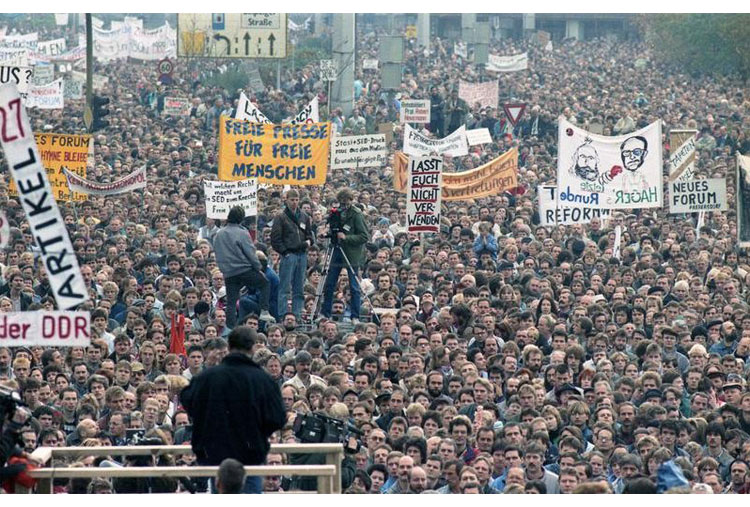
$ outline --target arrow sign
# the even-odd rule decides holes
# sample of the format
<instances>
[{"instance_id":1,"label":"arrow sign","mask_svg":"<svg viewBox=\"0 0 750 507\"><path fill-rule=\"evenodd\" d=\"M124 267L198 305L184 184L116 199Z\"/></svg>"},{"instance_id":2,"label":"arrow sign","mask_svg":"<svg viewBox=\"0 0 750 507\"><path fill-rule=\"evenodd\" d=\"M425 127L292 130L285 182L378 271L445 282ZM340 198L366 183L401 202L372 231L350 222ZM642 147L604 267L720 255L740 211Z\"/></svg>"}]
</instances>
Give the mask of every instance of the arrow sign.
<instances>
[{"instance_id":1,"label":"arrow sign","mask_svg":"<svg viewBox=\"0 0 750 507\"><path fill-rule=\"evenodd\" d=\"M518 103L516 104L504 104L503 106L505 113L511 124L515 127L525 111L526 105L525 103Z\"/></svg>"},{"instance_id":2,"label":"arrow sign","mask_svg":"<svg viewBox=\"0 0 750 507\"><path fill-rule=\"evenodd\" d=\"M223 40L225 41L227 46L226 49L226 54L229 55L231 54L231 43L230 39L224 36L218 34L214 34L213 38L217 41Z\"/></svg>"},{"instance_id":3,"label":"arrow sign","mask_svg":"<svg viewBox=\"0 0 750 507\"><path fill-rule=\"evenodd\" d=\"M274 42L276 39L273 33L272 33L268 36L268 40L270 44L270 48L269 53L272 57L274 53Z\"/></svg>"}]
</instances>

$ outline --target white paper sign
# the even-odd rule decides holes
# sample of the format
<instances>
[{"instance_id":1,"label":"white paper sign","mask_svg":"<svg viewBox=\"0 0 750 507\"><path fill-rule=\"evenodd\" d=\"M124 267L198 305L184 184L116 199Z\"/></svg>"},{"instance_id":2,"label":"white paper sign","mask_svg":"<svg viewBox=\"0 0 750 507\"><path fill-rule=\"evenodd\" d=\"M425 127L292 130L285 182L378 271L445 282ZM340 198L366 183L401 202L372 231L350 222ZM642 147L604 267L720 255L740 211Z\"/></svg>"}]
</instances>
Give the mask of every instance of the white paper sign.
<instances>
[{"instance_id":1,"label":"white paper sign","mask_svg":"<svg viewBox=\"0 0 750 507\"><path fill-rule=\"evenodd\" d=\"M528 69L528 56L526 52L518 55L508 56L489 55L486 70L496 72L513 72Z\"/></svg>"},{"instance_id":2,"label":"white paper sign","mask_svg":"<svg viewBox=\"0 0 750 507\"><path fill-rule=\"evenodd\" d=\"M555 186L549 185L537 186L539 206L540 225L549 226L579 224L588 224L595 218L605 219L609 217L610 211L606 209L591 208L584 205L565 207L559 207L556 196L557 190Z\"/></svg>"},{"instance_id":3,"label":"white paper sign","mask_svg":"<svg viewBox=\"0 0 750 507\"><path fill-rule=\"evenodd\" d=\"M459 98L463 99L471 109L478 102L482 108L490 107L493 108L498 108L499 92L499 81L490 81L482 83L471 83L460 80L459 87Z\"/></svg>"},{"instance_id":4,"label":"white paper sign","mask_svg":"<svg viewBox=\"0 0 750 507\"><path fill-rule=\"evenodd\" d=\"M7 66L0 66L0 84L12 83L16 85L20 94L24 97L28 92L33 72L33 67Z\"/></svg>"},{"instance_id":5,"label":"white paper sign","mask_svg":"<svg viewBox=\"0 0 750 507\"><path fill-rule=\"evenodd\" d=\"M403 100L400 104L400 123L430 123L431 107L430 100Z\"/></svg>"},{"instance_id":6,"label":"white paper sign","mask_svg":"<svg viewBox=\"0 0 750 507\"><path fill-rule=\"evenodd\" d=\"M478 128L480 129L467 130L466 133L468 144L471 146L483 144L488 143L492 143L491 135L488 128Z\"/></svg>"},{"instance_id":7,"label":"white paper sign","mask_svg":"<svg viewBox=\"0 0 750 507\"><path fill-rule=\"evenodd\" d=\"M726 211L728 207L726 184L725 178L706 179L685 181L680 180L668 183L670 192L669 199L670 213L674 214L681 213L690 213L704 211Z\"/></svg>"},{"instance_id":8,"label":"white paper sign","mask_svg":"<svg viewBox=\"0 0 750 507\"><path fill-rule=\"evenodd\" d=\"M65 310L72 309L90 298L61 214L59 210L36 144L29 120L15 85L9 84L0 86L0 139L3 149L32 233L40 250L46 272L58 307Z\"/></svg>"},{"instance_id":9,"label":"white paper sign","mask_svg":"<svg viewBox=\"0 0 750 507\"><path fill-rule=\"evenodd\" d=\"M37 86L42 86L50 84L54 79L54 66L50 64L43 64L37 63L33 69L32 85Z\"/></svg>"},{"instance_id":10,"label":"white paper sign","mask_svg":"<svg viewBox=\"0 0 750 507\"><path fill-rule=\"evenodd\" d=\"M387 164L388 157L388 153L386 145L385 134L375 134L371 135L349 136L344 137L338 136L332 137L331 148L330 166L332 169L343 168L357 168L382 167Z\"/></svg>"},{"instance_id":11,"label":"white paper sign","mask_svg":"<svg viewBox=\"0 0 750 507\"><path fill-rule=\"evenodd\" d=\"M338 74L338 65L336 60L321 60L320 63L321 75L321 79L325 81L336 81Z\"/></svg>"},{"instance_id":12,"label":"white paper sign","mask_svg":"<svg viewBox=\"0 0 750 507\"><path fill-rule=\"evenodd\" d=\"M411 128L409 124L405 124L404 139L404 153L411 156L425 156L434 153L456 157L459 156L464 156L468 154L468 145L465 130L465 126L462 126L451 134L441 139L432 139L422 134L415 129Z\"/></svg>"},{"instance_id":13,"label":"white paper sign","mask_svg":"<svg viewBox=\"0 0 750 507\"><path fill-rule=\"evenodd\" d=\"M90 312L64 311L46 311L41 310L32 312L18 312L0 313L0 347L30 347L34 346L55 347L85 347L90 345Z\"/></svg>"},{"instance_id":14,"label":"white paper sign","mask_svg":"<svg viewBox=\"0 0 750 507\"><path fill-rule=\"evenodd\" d=\"M206 210L206 214L207 218L226 220L230 209L235 206L240 205L244 207L246 216L257 216L257 192L258 186L256 178L238 181L204 181L204 187Z\"/></svg>"},{"instance_id":15,"label":"white paper sign","mask_svg":"<svg viewBox=\"0 0 750 507\"><path fill-rule=\"evenodd\" d=\"M364 59L363 62L362 66L363 70L377 70L379 65L379 61L376 59Z\"/></svg>"},{"instance_id":16,"label":"white paper sign","mask_svg":"<svg viewBox=\"0 0 750 507\"><path fill-rule=\"evenodd\" d=\"M558 197L560 206L579 205L608 209L632 209L662 207L663 203L661 123L657 121L644 128L626 135L610 137L593 134L577 127L560 116L558 135Z\"/></svg>"},{"instance_id":17,"label":"white paper sign","mask_svg":"<svg viewBox=\"0 0 750 507\"><path fill-rule=\"evenodd\" d=\"M46 85L40 86L31 86L27 95L26 107L37 107L40 109L64 109L64 82L62 77Z\"/></svg>"},{"instance_id":18,"label":"white paper sign","mask_svg":"<svg viewBox=\"0 0 750 507\"><path fill-rule=\"evenodd\" d=\"M189 116L192 106L190 98L180 97L164 97L164 105L163 114L168 115L185 116Z\"/></svg>"},{"instance_id":19,"label":"white paper sign","mask_svg":"<svg viewBox=\"0 0 750 507\"><path fill-rule=\"evenodd\" d=\"M407 224L408 232L431 232L440 233L440 212L442 193L442 175L443 161L441 157L428 156L426 157L414 157L409 159L409 172L407 190Z\"/></svg>"}]
</instances>

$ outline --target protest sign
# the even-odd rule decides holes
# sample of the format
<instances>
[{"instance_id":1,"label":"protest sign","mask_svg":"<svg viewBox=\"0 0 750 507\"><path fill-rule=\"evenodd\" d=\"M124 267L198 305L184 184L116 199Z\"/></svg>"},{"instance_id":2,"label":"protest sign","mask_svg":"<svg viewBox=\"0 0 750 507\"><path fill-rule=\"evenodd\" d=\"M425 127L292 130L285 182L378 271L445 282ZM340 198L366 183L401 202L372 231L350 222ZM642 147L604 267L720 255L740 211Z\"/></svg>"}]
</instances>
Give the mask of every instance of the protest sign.
<instances>
[{"instance_id":1,"label":"protest sign","mask_svg":"<svg viewBox=\"0 0 750 507\"><path fill-rule=\"evenodd\" d=\"M489 55L486 70L496 72L514 72L528 69L528 56L526 52L518 55L508 56Z\"/></svg>"},{"instance_id":2,"label":"protest sign","mask_svg":"<svg viewBox=\"0 0 750 507\"><path fill-rule=\"evenodd\" d=\"M695 175L695 162L696 158L695 149L695 142L696 130L671 130L669 135L670 143L669 170L669 181L688 181L694 179Z\"/></svg>"},{"instance_id":3,"label":"protest sign","mask_svg":"<svg viewBox=\"0 0 750 507\"><path fill-rule=\"evenodd\" d=\"M464 156L468 154L468 145L465 132L465 126L462 126L451 134L441 139L432 139L422 134L415 129L411 128L409 124L405 124L403 152L408 155L413 156L423 156L435 153L439 155L447 155L455 157L460 156Z\"/></svg>"},{"instance_id":4,"label":"protest sign","mask_svg":"<svg viewBox=\"0 0 750 507\"><path fill-rule=\"evenodd\" d=\"M0 66L0 84L12 83L16 85L23 99L28 92L29 86L33 72L33 67L9 66Z\"/></svg>"},{"instance_id":5,"label":"protest sign","mask_svg":"<svg viewBox=\"0 0 750 507\"><path fill-rule=\"evenodd\" d=\"M557 188L552 185L543 185L537 187L540 222L540 225L549 226L579 224L589 224L593 218L599 218L604 219L609 217L610 211L606 209L593 208L583 205L579 206L559 207L557 199Z\"/></svg>"},{"instance_id":6,"label":"protest sign","mask_svg":"<svg viewBox=\"0 0 750 507\"><path fill-rule=\"evenodd\" d=\"M62 77L46 85L40 86L30 86L25 105L27 108L36 107L40 109L64 109L64 83Z\"/></svg>"},{"instance_id":7,"label":"protest sign","mask_svg":"<svg viewBox=\"0 0 750 507\"><path fill-rule=\"evenodd\" d=\"M64 78L64 100L79 100L83 99L84 93L85 75L83 79L75 75L70 75L72 76Z\"/></svg>"},{"instance_id":8,"label":"protest sign","mask_svg":"<svg viewBox=\"0 0 750 507\"><path fill-rule=\"evenodd\" d=\"M468 130L466 132L467 140L469 145L471 146L488 143L492 143L492 139L489 130L486 128L478 128L480 129Z\"/></svg>"},{"instance_id":9,"label":"protest sign","mask_svg":"<svg viewBox=\"0 0 750 507\"><path fill-rule=\"evenodd\" d=\"M614 241L612 257L616 259L621 259L621 253L622 231L622 225L617 225L615 228L615 234Z\"/></svg>"},{"instance_id":10,"label":"protest sign","mask_svg":"<svg viewBox=\"0 0 750 507\"><path fill-rule=\"evenodd\" d=\"M417 157L409 159L409 171L407 193L407 222L408 232L440 232L440 220L441 188L443 161L441 157L429 156L425 157Z\"/></svg>"},{"instance_id":11,"label":"protest sign","mask_svg":"<svg viewBox=\"0 0 750 507\"><path fill-rule=\"evenodd\" d=\"M430 123L430 100L402 100L400 106L400 123Z\"/></svg>"},{"instance_id":12,"label":"protest sign","mask_svg":"<svg viewBox=\"0 0 750 507\"><path fill-rule=\"evenodd\" d=\"M473 108L476 103L480 104L482 108L489 107L498 108L499 85L498 81L490 81L482 83L471 83L460 80L459 87L459 97L465 101L470 108Z\"/></svg>"},{"instance_id":13,"label":"protest sign","mask_svg":"<svg viewBox=\"0 0 750 507\"><path fill-rule=\"evenodd\" d=\"M34 65L35 61L30 50L23 48L8 48L0 46L0 65L7 66L13 66L28 67Z\"/></svg>"},{"instance_id":14,"label":"protest sign","mask_svg":"<svg viewBox=\"0 0 750 507\"><path fill-rule=\"evenodd\" d=\"M41 86L46 85L54 81L54 66L50 64L42 64L38 63L33 69L32 84L36 86Z\"/></svg>"},{"instance_id":15,"label":"protest sign","mask_svg":"<svg viewBox=\"0 0 750 507\"><path fill-rule=\"evenodd\" d=\"M71 195L66 178L62 170L63 166L80 176L85 178L91 137L87 135L83 136L76 135L56 134L35 134L35 139L40 155L40 160L45 167L55 200L71 200ZM11 195L18 195L14 182L12 180L8 188ZM86 195L75 193L72 198L76 201L86 201Z\"/></svg>"},{"instance_id":16,"label":"protest sign","mask_svg":"<svg viewBox=\"0 0 750 507\"><path fill-rule=\"evenodd\" d=\"M750 156L741 155L738 151L737 156L737 168L736 172L737 184L737 192L736 203L738 242L740 247L746 247L750 246Z\"/></svg>"},{"instance_id":17,"label":"protest sign","mask_svg":"<svg viewBox=\"0 0 750 507\"><path fill-rule=\"evenodd\" d=\"M258 183L256 179L248 179L248 180L228 182L226 181L214 181L204 180L204 187L206 214L207 218L225 220L231 208L240 205L245 209L245 217L257 216L257 197Z\"/></svg>"},{"instance_id":18,"label":"protest sign","mask_svg":"<svg viewBox=\"0 0 750 507\"><path fill-rule=\"evenodd\" d=\"M55 57L62 54L66 51L66 42L65 38L59 38L49 41L39 42L37 48L37 53L38 53L47 57Z\"/></svg>"},{"instance_id":19,"label":"protest sign","mask_svg":"<svg viewBox=\"0 0 750 507\"><path fill-rule=\"evenodd\" d=\"M378 124L378 132L386 135L385 136L386 144L390 144L393 140L393 130L394 124L390 122L386 123Z\"/></svg>"},{"instance_id":20,"label":"protest sign","mask_svg":"<svg viewBox=\"0 0 750 507\"><path fill-rule=\"evenodd\" d=\"M517 173L518 153L515 147L482 166L471 170L453 173L444 173L442 183L442 201L466 200L495 195L518 186L518 177ZM406 192L408 176L408 159L404 153L396 152L394 159L394 189L402 193Z\"/></svg>"},{"instance_id":21,"label":"protest sign","mask_svg":"<svg viewBox=\"0 0 750 507\"><path fill-rule=\"evenodd\" d=\"M256 65L250 69L249 73L249 79L248 84L251 90L255 93L260 93L265 91L265 86L262 79L259 69L257 65Z\"/></svg>"},{"instance_id":22,"label":"protest sign","mask_svg":"<svg viewBox=\"0 0 750 507\"><path fill-rule=\"evenodd\" d=\"M252 103L244 92L241 92L235 116L236 119L257 123L272 124L270 120Z\"/></svg>"},{"instance_id":23,"label":"protest sign","mask_svg":"<svg viewBox=\"0 0 750 507\"><path fill-rule=\"evenodd\" d=\"M453 52L458 56L464 59L468 59L468 52L467 43L460 41L454 42Z\"/></svg>"},{"instance_id":24,"label":"protest sign","mask_svg":"<svg viewBox=\"0 0 750 507\"><path fill-rule=\"evenodd\" d=\"M222 116L219 125L218 175L221 181L233 181L257 178L260 183L283 185L320 185L325 182L328 168L328 158L330 146L331 127L330 123L318 123L295 125L278 125L258 124Z\"/></svg>"},{"instance_id":25,"label":"protest sign","mask_svg":"<svg viewBox=\"0 0 750 507\"><path fill-rule=\"evenodd\" d=\"M377 70L379 66L379 61L376 59L364 59L363 62L362 66L363 70Z\"/></svg>"},{"instance_id":26,"label":"protest sign","mask_svg":"<svg viewBox=\"0 0 750 507\"><path fill-rule=\"evenodd\" d=\"M62 311L51 311L40 310L32 312L18 312L0 313L0 347L33 347L37 346L50 347L87 347L90 343L90 312Z\"/></svg>"},{"instance_id":27,"label":"protest sign","mask_svg":"<svg viewBox=\"0 0 750 507\"><path fill-rule=\"evenodd\" d=\"M338 74L338 64L336 60L321 60L320 63L321 80L328 81L336 81Z\"/></svg>"},{"instance_id":28,"label":"protest sign","mask_svg":"<svg viewBox=\"0 0 750 507\"><path fill-rule=\"evenodd\" d=\"M164 108L163 113L166 115L189 116L192 107L191 100L185 97L164 97Z\"/></svg>"},{"instance_id":29,"label":"protest sign","mask_svg":"<svg viewBox=\"0 0 750 507\"><path fill-rule=\"evenodd\" d=\"M607 137L593 134L577 127L560 116L558 135L558 199L561 207L581 204L602 209L631 209L661 207L663 203L661 123L657 121L642 129L622 136Z\"/></svg>"},{"instance_id":30,"label":"protest sign","mask_svg":"<svg viewBox=\"0 0 750 507\"><path fill-rule=\"evenodd\" d=\"M0 249L4 249L8 245L10 237L10 226L7 218L4 211L0 210Z\"/></svg>"},{"instance_id":31,"label":"protest sign","mask_svg":"<svg viewBox=\"0 0 750 507\"><path fill-rule=\"evenodd\" d=\"M305 123L319 123L319 101L317 96L293 118L287 122L293 125ZM286 121L281 123L287 123Z\"/></svg>"},{"instance_id":32,"label":"protest sign","mask_svg":"<svg viewBox=\"0 0 750 507\"><path fill-rule=\"evenodd\" d=\"M669 188L670 192L669 199L669 210L670 214L687 213L706 211L727 210L728 204L726 186L726 180L723 178L713 178L711 179L705 179L684 181L680 180L669 182Z\"/></svg>"},{"instance_id":33,"label":"protest sign","mask_svg":"<svg viewBox=\"0 0 750 507\"><path fill-rule=\"evenodd\" d=\"M29 230L39 249L54 297L58 307L65 310L71 309L88 300L89 296L84 280L80 272L76 256L62 217L53 196L53 191L48 180L27 114L15 85L10 84L0 86L0 138L10 172L16 187L30 227Z\"/></svg>"},{"instance_id":34,"label":"protest sign","mask_svg":"<svg viewBox=\"0 0 750 507\"><path fill-rule=\"evenodd\" d=\"M332 138L331 149L331 165L331 169L346 168L375 167L383 167L387 162L388 154L386 144L386 138L385 134L373 134L371 135L349 136L344 137L336 136Z\"/></svg>"},{"instance_id":35,"label":"protest sign","mask_svg":"<svg viewBox=\"0 0 750 507\"><path fill-rule=\"evenodd\" d=\"M27 49L36 52L38 45L38 32L32 32L34 33L25 34L7 35L0 40L0 46L8 48L18 48Z\"/></svg>"},{"instance_id":36,"label":"protest sign","mask_svg":"<svg viewBox=\"0 0 750 507\"><path fill-rule=\"evenodd\" d=\"M104 196L122 194L146 187L146 167L145 165L126 176L112 182L106 183L97 182L88 180L71 171L64 167L62 169L67 181L69 187L72 192L77 192L82 194Z\"/></svg>"}]
</instances>

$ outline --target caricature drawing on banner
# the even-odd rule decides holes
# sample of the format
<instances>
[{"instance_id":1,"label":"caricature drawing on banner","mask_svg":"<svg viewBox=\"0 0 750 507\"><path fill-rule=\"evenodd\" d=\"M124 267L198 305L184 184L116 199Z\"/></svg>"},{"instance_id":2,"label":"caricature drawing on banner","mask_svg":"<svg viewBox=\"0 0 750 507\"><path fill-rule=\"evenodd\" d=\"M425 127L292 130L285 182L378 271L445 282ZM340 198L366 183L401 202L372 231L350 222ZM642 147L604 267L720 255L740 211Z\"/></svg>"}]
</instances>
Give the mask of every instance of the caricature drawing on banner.
<instances>
[{"instance_id":1,"label":"caricature drawing on banner","mask_svg":"<svg viewBox=\"0 0 750 507\"><path fill-rule=\"evenodd\" d=\"M583 204L600 209L628 209L661 207L663 202L661 124L656 122L642 129L626 135L610 137L593 134L577 127L561 117L559 121L558 144L558 202L561 207Z\"/></svg>"}]
</instances>

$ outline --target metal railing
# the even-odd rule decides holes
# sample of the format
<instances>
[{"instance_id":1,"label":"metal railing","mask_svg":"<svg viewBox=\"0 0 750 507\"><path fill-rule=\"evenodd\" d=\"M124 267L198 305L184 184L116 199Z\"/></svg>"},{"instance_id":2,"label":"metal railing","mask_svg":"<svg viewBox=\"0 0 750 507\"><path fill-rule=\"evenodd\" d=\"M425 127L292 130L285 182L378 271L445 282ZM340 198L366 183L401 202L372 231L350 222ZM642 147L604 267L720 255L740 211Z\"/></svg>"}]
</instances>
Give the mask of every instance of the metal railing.
<instances>
[{"instance_id":1,"label":"metal railing","mask_svg":"<svg viewBox=\"0 0 750 507\"><path fill-rule=\"evenodd\" d=\"M42 447L35 450L31 456L44 466L29 472L30 476L38 481L35 489L35 493L48 494L53 493L53 480L63 478L91 478L186 477L216 477L219 466L203 466L187 467L183 466L145 467L57 467L52 462L53 458L69 457L140 456L157 456L169 454L186 454L192 452L191 446L182 445L171 445L169 446L128 446L84 447ZM247 476L317 476L317 494L341 494L341 462L343 458L343 444L272 444L269 452L285 454L325 454L325 465L245 466Z\"/></svg>"}]
</instances>

